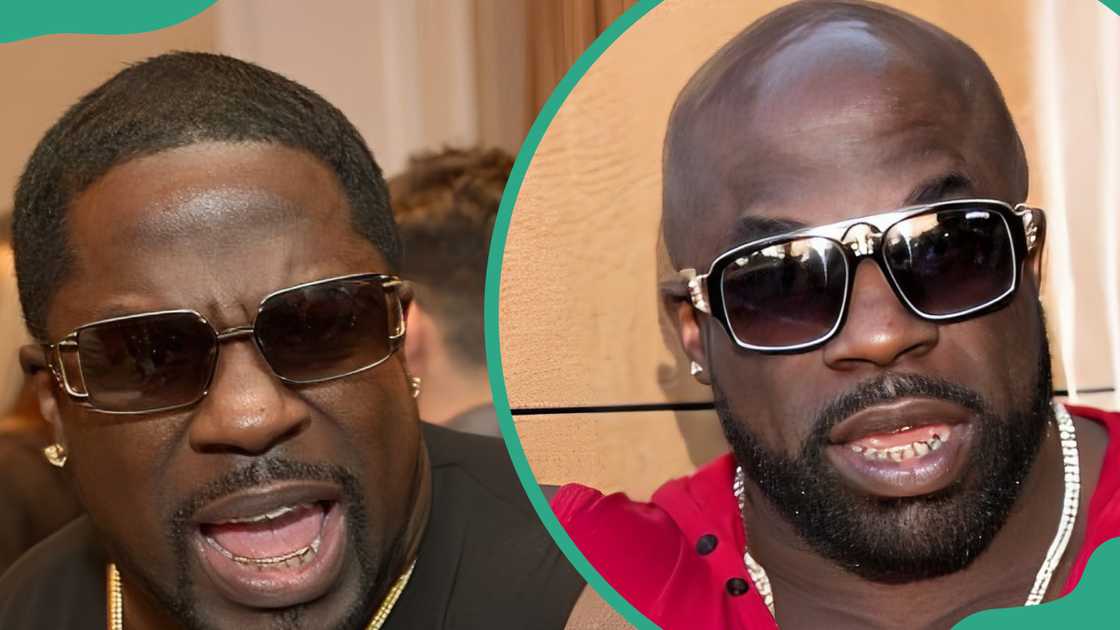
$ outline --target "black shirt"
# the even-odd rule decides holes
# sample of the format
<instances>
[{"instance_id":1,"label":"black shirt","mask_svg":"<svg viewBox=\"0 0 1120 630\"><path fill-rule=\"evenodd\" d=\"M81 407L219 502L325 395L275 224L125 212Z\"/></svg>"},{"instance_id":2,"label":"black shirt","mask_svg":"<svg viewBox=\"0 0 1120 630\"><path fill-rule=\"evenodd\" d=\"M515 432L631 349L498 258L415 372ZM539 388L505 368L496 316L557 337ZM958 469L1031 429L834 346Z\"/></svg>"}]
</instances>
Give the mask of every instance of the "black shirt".
<instances>
[{"instance_id":1,"label":"black shirt","mask_svg":"<svg viewBox=\"0 0 1120 630\"><path fill-rule=\"evenodd\" d=\"M495 437L501 437L496 411L492 404L486 404L468 409L448 420L441 426L458 431Z\"/></svg>"},{"instance_id":2,"label":"black shirt","mask_svg":"<svg viewBox=\"0 0 1120 630\"><path fill-rule=\"evenodd\" d=\"M63 472L47 463L41 450L50 442L41 433L21 426L13 429L0 429L0 520L0 575L30 548L80 515L81 511L70 485ZM46 423L39 419L34 421L46 427Z\"/></svg>"},{"instance_id":3,"label":"black shirt","mask_svg":"<svg viewBox=\"0 0 1120 630\"><path fill-rule=\"evenodd\" d=\"M556 547L529 504L500 440L456 432L424 423L423 431L432 467L432 509L411 579L384 626L385 630L444 628L542 629L563 628L584 583ZM4 630L43 629L105 630L106 626L106 560L88 517L82 517L28 552L0 580L0 627Z\"/></svg>"}]
</instances>

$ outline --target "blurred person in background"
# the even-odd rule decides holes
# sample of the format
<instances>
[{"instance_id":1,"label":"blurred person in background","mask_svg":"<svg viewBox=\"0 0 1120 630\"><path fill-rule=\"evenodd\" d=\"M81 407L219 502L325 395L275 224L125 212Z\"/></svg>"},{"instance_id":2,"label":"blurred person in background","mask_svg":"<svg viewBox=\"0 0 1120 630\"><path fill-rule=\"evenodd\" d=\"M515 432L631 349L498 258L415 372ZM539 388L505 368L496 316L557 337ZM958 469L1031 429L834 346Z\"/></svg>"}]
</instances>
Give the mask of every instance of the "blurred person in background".
<instances>
[{"instance_id":1,"label":"blurred person in background","mask_svg":"<svg viewBox=\"0 0 1120 630\"><path fill-rule=\"evenodd\" d=\"M18 350L28 339L19 308L18 294L8 234L9 230L5 221L0 242L0 575L28 549L76 517L81 511L63 472L44 461L43 451L52 441L50 427L40 415L33 391L19 367Z\"/></svg>"},{"instance_id":2,"label":"blurred person in background","mask_svg":"<svg viewBox=\"0 0 1120 630\"><path fill-rule=\"evenodd\" d=\"M421 422L415 400L423 394L401 351L413 289L399 272L401 247L380 168L357 130L339 110L308 88L254 64L208 53L169 53L128 67L79 100L48 130L28 161L15 195L13 241L23 314L34 341L19 352L54 441L43 453L73 484L86 514L30 550L0 578L0 628L125 628L563 628L584 585L545 531L525 496L502 442Z\"/></svg>"},{"instance_id":3,"label":"blurred person in background","mask_svg":"<svg viewBox=\"0 0 1120 630\"><path fill-rule=\"evenodd\" d=\"M421 417L430 422L461 431L493 436L500 435L492 400L486 364L483 321L483 303L486 268L491 234L503 191L514 159L500 149L467 149L447 148L437 153L424 153L413 156L406 171L390 180L389 189L404 248L402 271L415 285L415 298L408 316L409 333L403 348L410 368L430 394L419 401Z\"/></svg>"}]
</instances>

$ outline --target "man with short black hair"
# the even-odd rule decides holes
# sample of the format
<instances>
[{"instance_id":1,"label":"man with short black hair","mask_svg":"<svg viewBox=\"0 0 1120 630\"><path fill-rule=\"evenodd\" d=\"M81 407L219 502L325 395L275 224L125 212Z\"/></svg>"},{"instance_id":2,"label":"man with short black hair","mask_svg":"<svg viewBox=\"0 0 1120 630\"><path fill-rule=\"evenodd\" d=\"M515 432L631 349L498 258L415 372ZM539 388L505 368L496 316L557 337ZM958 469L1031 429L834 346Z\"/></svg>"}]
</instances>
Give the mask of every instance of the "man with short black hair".
<instances>
[{"instance_id":1,"label":"man with short black hair","mask_svg":"<svg viewBox=\"0 0 1120 630\"><path fill-rule=\"evenodd\" d=\"M1074 588L1094 548L1120 533L1120 415L1053 401L1048 343L1038 294L1046 215L1026 205L1028 177L1023 147L994 77L973 50L941 29L897 10L864 1L794 2L744 29L701 67L681 91L669 121L663 161L663 235L677 273L663 284L664 302L698 381L709 386L732 452L686 478L664 484L647 504L573 485L561 488L551 504L588 559L639 609L665 628L946 628L977 610L1040 603Z\"/></svg>"},{"instance_id":2,"label":"man with short black hair","mask_svg":"<svg viewBox=\"0 0 1120 630\"><path fill-rule=\"evenodd\" d=\"M412 288L398 274L401 249L381 172L361 137L341 113L315 93L270 71L226 56L175 52L129 67L80 100L46 134L27 165L16 192L13 243L26 322L38 342L20 354L56 440L44 454L71 477L87 515L31 551L0 580L0 628L105 628L225 628L562 628L582 585L535 518L499 441L451 432L419 421L414 399L423 393L400 354Z\"/></svg>"},{"instance_id":3,"label":"man with short black hair","mask_svg":"<svg viewBox=\"0 0 1120 630\"><path fill-rule=\"evenodd\" d=\"M429 421L453 429L491 436L500 436L492 400L486 363L483 321L483 299L490 238L513 159L500 149L466 149L446 148L439 152L413 155L406 170L389 181L389 191L405 250L402 271L412 282L416 296L409 314L409 335L403 348L412 373L440 395L419 400L421 415Z\"/></svg>"}]
</instances>

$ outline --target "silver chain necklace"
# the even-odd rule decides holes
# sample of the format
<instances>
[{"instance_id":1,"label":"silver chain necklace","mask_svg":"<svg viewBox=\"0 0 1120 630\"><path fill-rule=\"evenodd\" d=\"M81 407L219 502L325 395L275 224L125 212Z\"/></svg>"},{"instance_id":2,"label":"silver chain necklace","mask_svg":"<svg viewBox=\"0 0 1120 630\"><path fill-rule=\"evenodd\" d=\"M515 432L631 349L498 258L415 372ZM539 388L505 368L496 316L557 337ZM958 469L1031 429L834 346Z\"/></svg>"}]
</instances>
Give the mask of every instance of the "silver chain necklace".
<instances>
[{"instance_id":1,"label":"silver chain necklace","mask_svg":"<svg viewBox=\"0 0 1120 630\"><path fill-rule=\"evenodd\" d=\"M1079 454L1075 428L1071 416L1062 404L1052 401L1059 432L1063 461L1065 489L1061 515L1055 536L1039 569L1024 606L1036 605L1042 602L1053 575L1066 550L1071 537L1078 512L1080 493L1080 477ZM769 579L765 571L751 555L748 550L744 549L743 563L759 594L774 616L773 595ZM745 475L741 466L737 466L732 490L738 502L740 515L745 527Z\"/></svg>"}]
</instances>

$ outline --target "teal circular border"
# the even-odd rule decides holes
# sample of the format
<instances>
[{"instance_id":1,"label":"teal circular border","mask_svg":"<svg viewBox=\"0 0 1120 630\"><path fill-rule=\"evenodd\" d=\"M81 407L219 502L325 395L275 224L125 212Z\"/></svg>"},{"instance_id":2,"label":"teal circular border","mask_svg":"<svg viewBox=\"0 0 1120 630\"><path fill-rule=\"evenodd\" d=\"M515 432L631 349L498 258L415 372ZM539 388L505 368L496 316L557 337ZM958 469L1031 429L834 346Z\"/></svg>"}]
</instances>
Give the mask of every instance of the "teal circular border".
<instances>
[{"instance_id":1,"label":"teal circular border","mask_svg":"<svg viewBox=\"0 0 1120 630\"><path fill-rule=\"evenodd\" d=\"M577 60L564 76L546 101L531 127L515 161L496 216L488 257L484 302L485 342L489 378L501 431L514 467L530 501L544 525L563 553L591 587L627 621L642 630L657 630L657 626L626 601L589 563L556 518L535 479L514 425L501 363L499 331L499 305L502 261L513 209L529 165L549 125L575 86L610 45L639 19L663 0L639 0L604 31Z\"/></svg>"},{"instance_id":2,"label":"teal circular border","mask_svg":"<svg viewBox=\"0 0 1120 630\"><path fill-rule=\"evenodd\" d=\"M499 332L501 269L512 213L527 171L548 127L576 85L610 45L643 16L660 4L663 0L639 0L603 32L575 62L548 98L531 127L514 163L496 218L489 251L484 302L485 342L489 376L500 428L516 472L538 516L563 553L592 588L628 622L642 630L658 630L657 626L625 600L590 564L554 515L533 474L514 424L502 370ZM1070 596L1037 607L988 610L971 615L954 627L970 630L985 630L1013 628L1027 630L1050 630L1060 623L1079 628L1099 627L1100 620L1109 619L1120 627L1113 610L1111 588L1103 588L1120 575L1120 541L1115 540L1101 546L1095 551L1078 587ZM1119 16L1120 0L1098 0ZM1091 576L1093 580L1092 588L1087 584Z\"/></svg>"}]
</instances>

